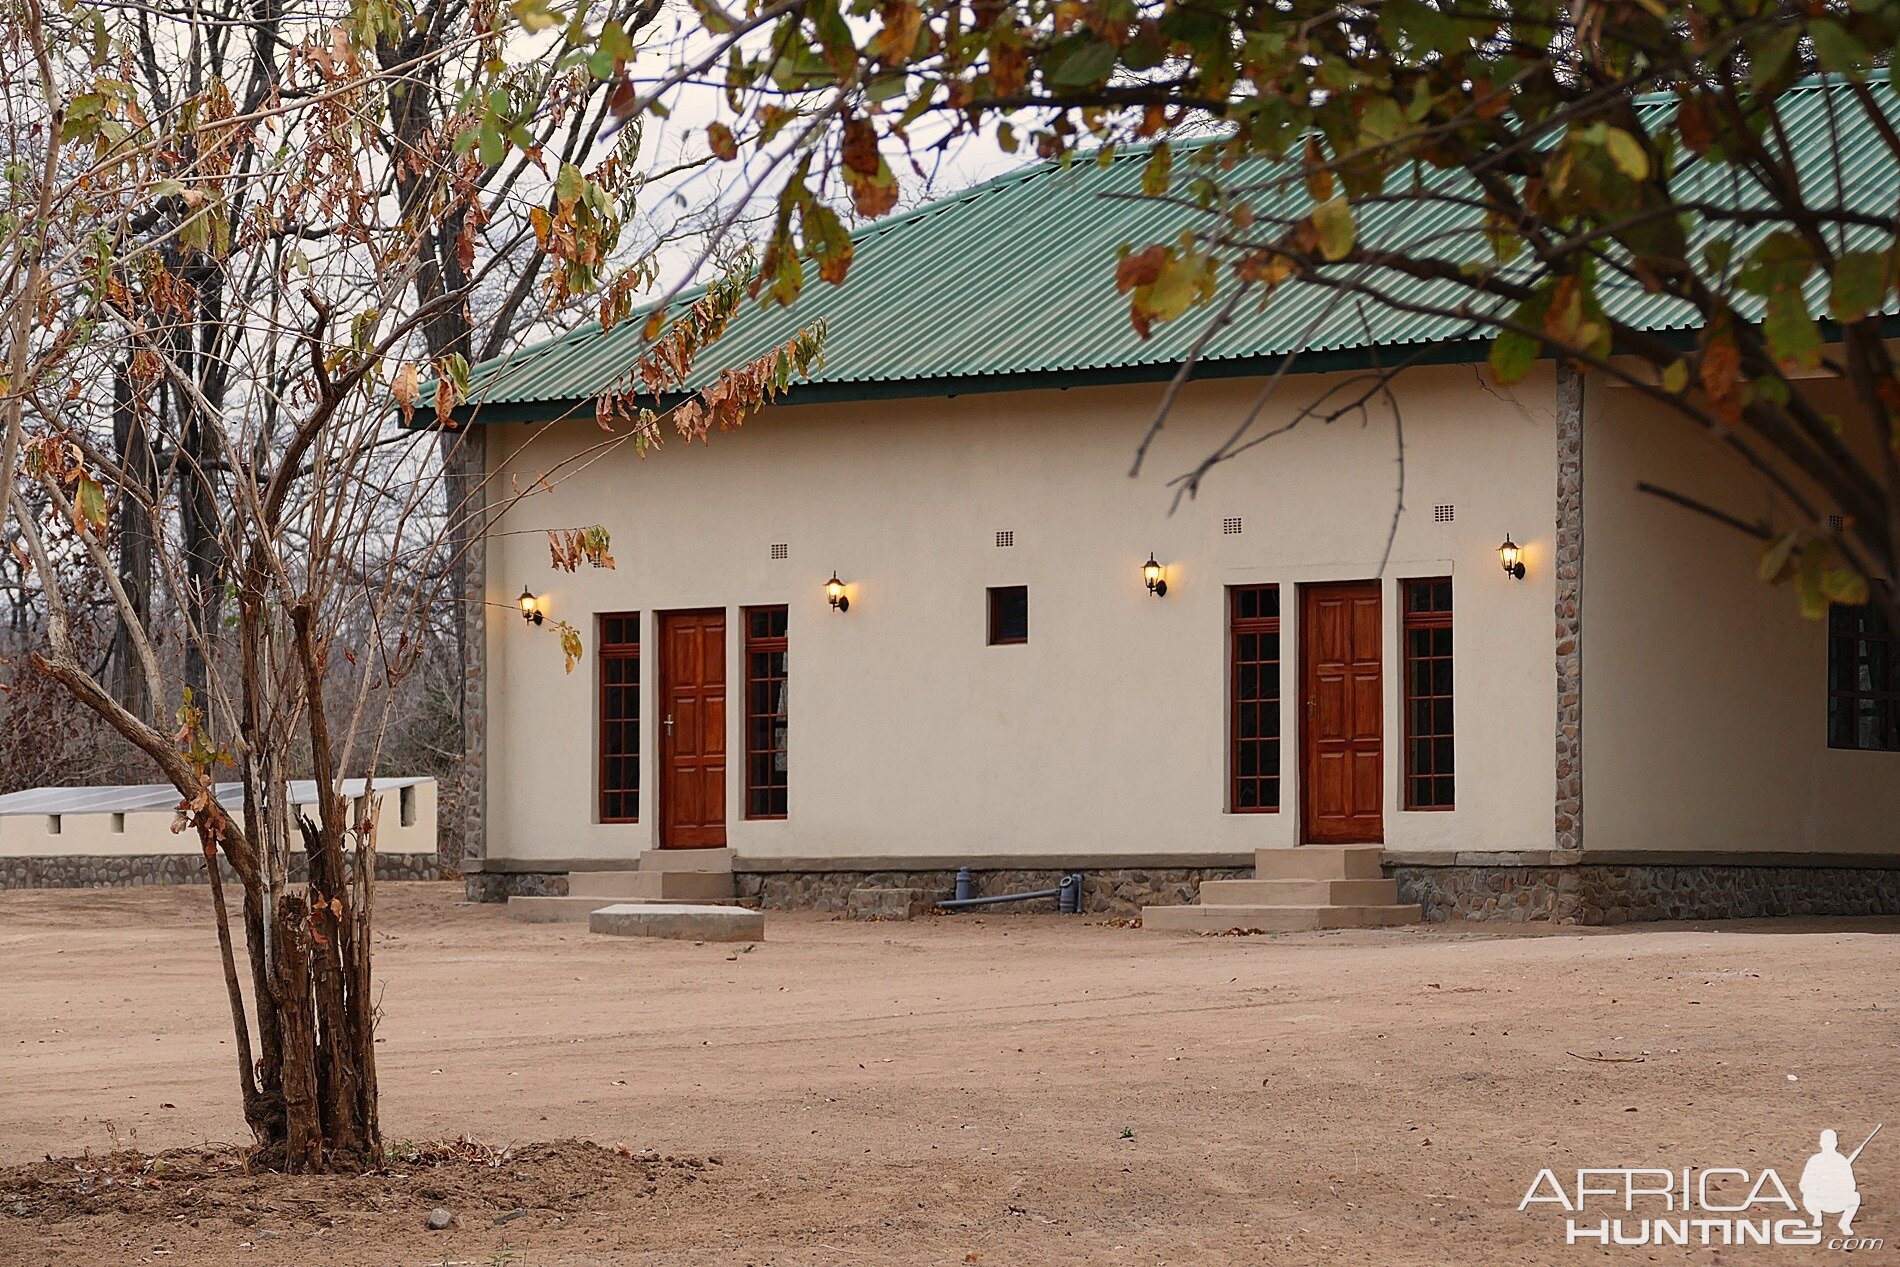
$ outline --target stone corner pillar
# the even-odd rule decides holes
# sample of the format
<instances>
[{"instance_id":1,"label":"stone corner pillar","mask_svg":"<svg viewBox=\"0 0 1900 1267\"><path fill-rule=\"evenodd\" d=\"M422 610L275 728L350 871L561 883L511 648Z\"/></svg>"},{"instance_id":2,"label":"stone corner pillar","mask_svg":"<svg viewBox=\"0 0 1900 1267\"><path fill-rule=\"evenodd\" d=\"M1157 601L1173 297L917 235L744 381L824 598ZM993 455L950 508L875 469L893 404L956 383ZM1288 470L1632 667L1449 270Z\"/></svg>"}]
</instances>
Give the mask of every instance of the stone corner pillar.
<instances>
[{"instance_id":1,"label":"stone corner pillar","mask_svg":"<svg viewBox=\"0 0 1900 1267\"><path fill-rule=\"evenodd\" d=\"M1584 459L1583 426L1584 378L1580 370L1565 363L1558 368L1556 394L1555 638L1554 642L1556 673L1554 848L1562 852L1579 851L1583 848L1583 679Z\"/></svg>"},{"instance_id":2,"label":"stone corner pillar","mask_svg":"<svg viewBox=\"0 0 1900 1267\"><path fill-rule=\"evenodd\" d=\"M487 705L486 428L476 423L443 435L451 561L451 594L454 600L456 640L462 677L459 705L460 737L460 792L456 816L462 851L455 863L479 862L487 857L486 820L487 781Z\"/></svg>"}]
</instances>

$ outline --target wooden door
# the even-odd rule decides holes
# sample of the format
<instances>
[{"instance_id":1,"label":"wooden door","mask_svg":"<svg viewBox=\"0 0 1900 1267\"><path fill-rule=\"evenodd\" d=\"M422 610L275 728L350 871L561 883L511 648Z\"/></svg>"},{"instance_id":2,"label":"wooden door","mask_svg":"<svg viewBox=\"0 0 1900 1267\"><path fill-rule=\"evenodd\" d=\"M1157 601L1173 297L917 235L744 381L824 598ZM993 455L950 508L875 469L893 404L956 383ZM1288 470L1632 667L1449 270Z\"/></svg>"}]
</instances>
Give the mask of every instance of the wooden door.
<instances>
[{"instance_id":1,"label":"wooden door","mask_svg":"<svg viewBox=\"0 0 1900 1267\"><path fill-rule=\"evenodd\" d=\"M1303 839L1311 843L1375 843L1383 841L1383 780L1380 586L1377 581L1309 585L1302 589L1300 644L1302 693L1301 764Z\"/></svg>"},{"instance_id":2,"label":"wooden door","mask_svg":"<svg viewBox=\"0 0 1900 1267\"><path fill-rule=\"evenodd\" d=\"M725 846L725 715L725 616L722 609L660 613L659 620L660 646L660 846L664 848L704 848Z\"/></svg>"}]
</instances>

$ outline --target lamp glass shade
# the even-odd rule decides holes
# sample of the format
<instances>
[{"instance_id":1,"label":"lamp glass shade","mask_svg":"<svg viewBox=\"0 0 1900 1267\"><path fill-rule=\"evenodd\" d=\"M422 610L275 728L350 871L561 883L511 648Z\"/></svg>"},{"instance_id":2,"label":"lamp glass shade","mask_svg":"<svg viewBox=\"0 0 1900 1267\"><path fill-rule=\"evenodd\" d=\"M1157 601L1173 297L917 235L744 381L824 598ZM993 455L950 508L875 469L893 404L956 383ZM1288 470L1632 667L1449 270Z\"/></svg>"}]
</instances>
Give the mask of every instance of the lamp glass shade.
<instances>
[{"instance_id":1,"label":"lamp glass shade","mask_svg":"<svg viewBox=\"0 0 1900 1267\"><path fill-rule=\"evenodd\" d=\"M1499 558L1504 571L1516 575L1522 564L1522 550L1508 535L1498 550Z\"/></svg>"},{"instance_id":2,"label":"lamp glass shade","mask_svg":"<svg viewBox=\"0 0 1900 1267\"><path fill-rule=\"evenodd\" d=\"M825 584L825 593L829 599L835 606L845 593L845 585L835 572Z\"/></svg>"},{"instance_id":3,"label":"lamp glass shade","mask_svg":"<svg viewBox=\"0 0 1900 1267\"><path fill-rule=\"evenodd\" d=\"M1142 571L1145 583L1151 589L1161 580L1163 573L1163 568L1151 553L1150 559L1144 564Z\"/></svg>"},{"instance_id":4,"label":"lamp glass shade","mask_svg":"<svg viewBox=\"0 0 1900 1267\"><path fill-rule=\"evenodd\" d=\"M537 603L536 597L525 587L519 597L518 604L524 616L531 617L536 609Z\"/></svg>"}]
</instances>

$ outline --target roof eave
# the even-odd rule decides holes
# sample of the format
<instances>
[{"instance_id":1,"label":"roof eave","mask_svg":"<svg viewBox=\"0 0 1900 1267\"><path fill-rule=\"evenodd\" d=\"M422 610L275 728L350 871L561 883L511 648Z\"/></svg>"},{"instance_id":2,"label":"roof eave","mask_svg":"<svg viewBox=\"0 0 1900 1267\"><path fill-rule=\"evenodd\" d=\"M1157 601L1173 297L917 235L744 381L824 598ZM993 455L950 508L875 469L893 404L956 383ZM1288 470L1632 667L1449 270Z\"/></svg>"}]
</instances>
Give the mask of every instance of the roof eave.
<instances>
[{"instance_id":1,"label":"roof eave","mask_svg":"<svg viewBox=\"0 0 1900 1267\"><path fill-rule=\"evenodd\" d=\"M1179 373L1179 361L1056 371L828 382L793 385L774 399L775 406L933 398L1005 392L1041 391L1165 382ZM1299 353L1292 372L1306 374L1368 370L1408 360L1410 364L1466 364L1485 361L1490 343L1476 340L1378 348L1347 348ZM453 415L458 425L548 422L593 415L592 398L502 402L458 408ZM1194 381L1266 376L1279 372L1286 354L1203 361L1195 366ZM657 409L667 408L686 396L651 399L643 402Z\"/></svg>"}]
</instances>

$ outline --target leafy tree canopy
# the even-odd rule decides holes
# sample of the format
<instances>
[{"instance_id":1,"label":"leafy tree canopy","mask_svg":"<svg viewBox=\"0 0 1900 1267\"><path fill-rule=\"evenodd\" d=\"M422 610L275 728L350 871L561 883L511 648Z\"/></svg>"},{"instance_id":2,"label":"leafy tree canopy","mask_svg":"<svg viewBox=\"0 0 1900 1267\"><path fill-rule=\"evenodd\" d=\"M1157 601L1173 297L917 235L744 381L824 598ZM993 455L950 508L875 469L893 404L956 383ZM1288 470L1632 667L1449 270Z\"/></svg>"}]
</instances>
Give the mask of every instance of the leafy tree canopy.
<instances>
[{"instance_id":1,"label":"leafy tree canopy","mask_svg":"<svg viewBox=\"0 0 1900 1267\"><path fill-rule=\"evenodd\" d=\"M1134 325L1221 316L1290 284L1328 287L1378 310L1454 313L1491 341L1491 371L1507 383L1547 356L1624 380L1725 444L1772 492L1772 521L1697 506L1762 539L1764 576L1795 578L1806 611L1875 594L1891 613L1900 509L1900 385L1885 334L1900 264L1894 233L1900 115L1887 69L1900 28L1897 0L1791 6L1763 2L1375 0L1343 6L1304 0L757 0L738 11L695 0L702 38L641 100L657 103L683 82L716 82L723 104L706 137L716 155L745 160L777 201L757 284L764 298L792 302L811 271L829 283L847 280L853 248L836 203L873 218L893 210L929 149L972 135L1063 162L1137 142L1150 144L1145 193L1181 206L1178 236L1128 244L1114 267ZM1608 299L1621 291L1680 307L1690 339L1670 339L1634 327Z\"/></svg>"}]
</instances>

